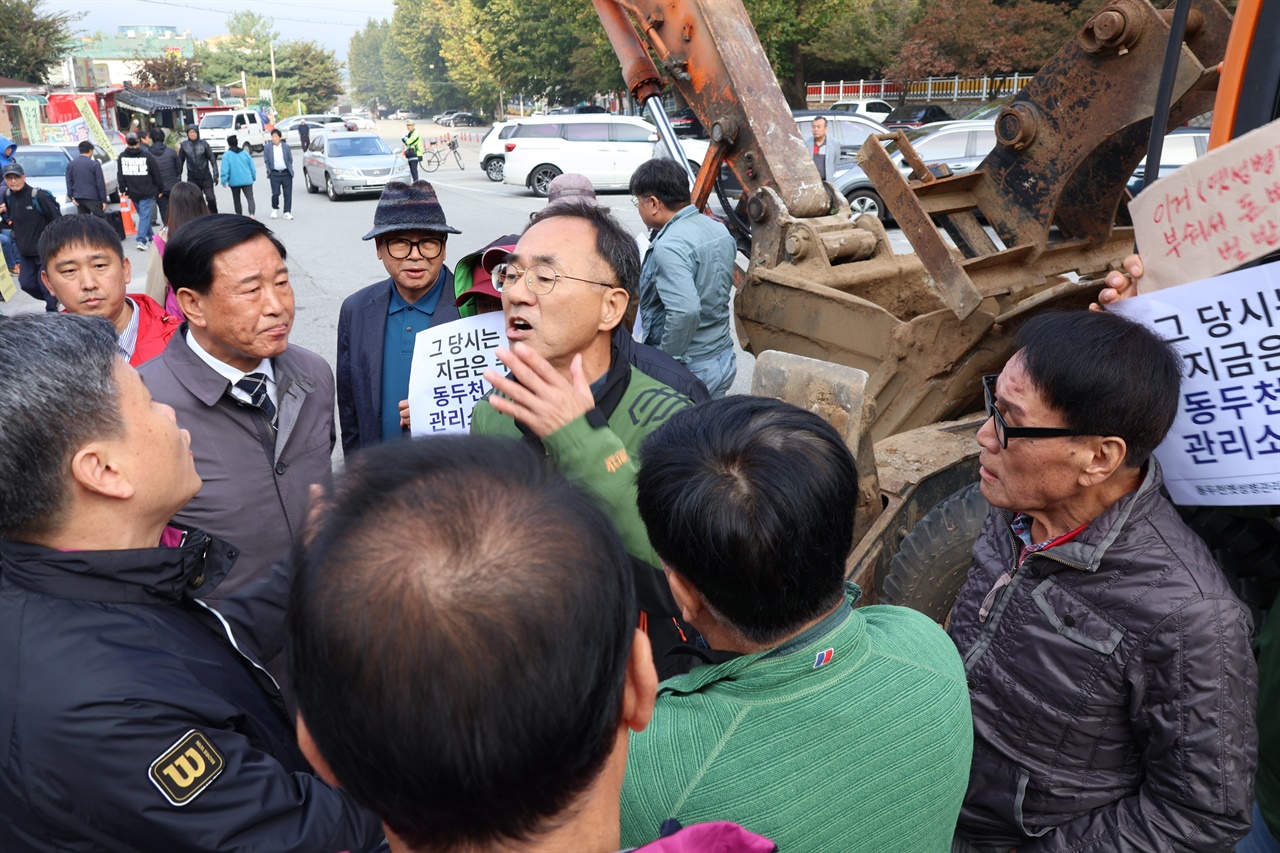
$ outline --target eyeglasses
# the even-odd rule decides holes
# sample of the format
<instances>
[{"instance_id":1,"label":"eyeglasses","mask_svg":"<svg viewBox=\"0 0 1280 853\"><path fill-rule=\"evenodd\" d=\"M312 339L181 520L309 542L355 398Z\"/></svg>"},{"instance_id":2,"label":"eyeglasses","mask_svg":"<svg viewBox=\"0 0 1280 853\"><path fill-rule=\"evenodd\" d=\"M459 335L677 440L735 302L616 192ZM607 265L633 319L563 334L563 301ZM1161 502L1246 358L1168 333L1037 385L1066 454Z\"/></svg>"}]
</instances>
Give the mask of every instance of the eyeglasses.
<instances>
[{"instance_id":1,"label":"eyeglasses","mask_svg":"<svg viewBox=\"0 0 1280 853\"><path fill-rule=\"evenodd\" d=\"M1078 436L1090 434L1079 430L1057 427L1012 427L1007 424L995 404L996 392L996 384L999 374L982 376L987 416L994 420L996 436L1002 448L1007 448L1009 438L1024 438Z\"/></svg>"},{"instance_id":2,"label":"eyeglasses","mask_svg":"<svg viewBox=\"0 0 1280 853\"><path fill-rule=\"evenodd\" d=\"M415 241L397 237L386 239L385 245L389 255L395 259L405 259L409 257L414 247L417 247L420 256L427 261L440 256L444 246L444 241L437 237L430 237Z\"/></svg>"},{"instance_id":3,"label":"eyeglasses","mask_svg":"<svg viewBox=\"0 0 1280 853\"><path fill-rule=\"evenodd\" d=\"M527 287L533 294L544 295L550 293L561 278L569 279L606 287L616 287L612 284L589 280L558 273L549 266L541 264L534 265L525 270L518 269L514 264L502 263L494 267L491 274L493 286L500 292L505 292L511 289L523 275Z\"/></svg>"}]
</instances>

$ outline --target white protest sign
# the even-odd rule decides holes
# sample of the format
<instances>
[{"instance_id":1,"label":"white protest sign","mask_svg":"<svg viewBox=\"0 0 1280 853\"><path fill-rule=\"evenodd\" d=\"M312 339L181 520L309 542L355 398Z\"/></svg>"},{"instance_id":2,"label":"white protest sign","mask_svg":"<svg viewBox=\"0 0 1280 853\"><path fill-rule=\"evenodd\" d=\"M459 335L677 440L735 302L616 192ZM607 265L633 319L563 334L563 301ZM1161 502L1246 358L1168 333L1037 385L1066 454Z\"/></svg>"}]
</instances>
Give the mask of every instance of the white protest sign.
<instances>
[{"instance_id":1,"label":"white protest sign","mask_svg":"<svg viewBox=\"0 0 1280 853\"><path fill-rule=\"evenodd\" d=\"M1179 410L1169 434L1156 452L1172 499L1182 505L1264 505L1280 503L1280 262L1226 274L1213 279L1163 290L1117 303L1110 309L1143 323L1177 347L1182 356L1183 374Z\"/></svg>"},{"instance_id":2,"label":"white protest sign","mask_svg":"<svg viewBox=\"0 0 1280 853\"><path fill-rule=\"evenodd\" d=\"M409 386L411 433L413 437L469 432L473 404L493 387L483 378L484 370L491 368L504 373L506 368L497 360L496 351L499 346L506 346L504 312L498 311L453 321L418 333L415 339Z\"/></svg>"},{"instance_id":3,"label":"white protest sign","mask_svg":"<svg viewBox=\"0 0 1280 853\"><path fill-rule=\"evenodd\" d=\"M1231 141L1150 185L1129 203L1137 244L1144 263L1143 289L1150 291L1206 279L1280 249L1280 119Z\"/></svg>"}]
</instances>

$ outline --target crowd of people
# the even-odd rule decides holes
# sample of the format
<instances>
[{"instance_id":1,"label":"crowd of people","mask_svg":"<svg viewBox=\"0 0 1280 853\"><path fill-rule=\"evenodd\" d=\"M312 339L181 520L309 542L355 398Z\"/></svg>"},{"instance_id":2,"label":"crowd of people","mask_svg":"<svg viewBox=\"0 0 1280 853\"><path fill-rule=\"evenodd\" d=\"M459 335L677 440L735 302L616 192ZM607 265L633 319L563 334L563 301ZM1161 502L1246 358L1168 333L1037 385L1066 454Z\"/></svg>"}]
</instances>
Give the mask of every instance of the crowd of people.
<instances>
[{"instance_id":1,"label":"crowd of people","mask_svg":"<svg viewBox=\"0 0 1280 853\"><path fill-rule=\"evenodd\" d=\"M289 341L295 310L285 245L258 219L210 210L200 181L172 183L159 296L129 292L131 268L116 231L92 211L47 222L35 249L58 313L0 318L0 850L557 851L1189 851L1276 850L1276 714L1258 715L1258 697L1280 693L1272 618L1260 668L1252 652L1253 616L1165 495L1154 450L1174 422L1182 370L1177 352L1145 327L1106 310L1047 314L1022 324L1003 372L983 379L987 419L978 432L981 492L991 509L946 629L909 608L867 604L846 577L860 473L836 429L816 415L775 399L727 394L736 368L728 325L735 250L725 227L695 211L679 164L655 159L636 172L630 187L651 239L646 254L579 176L561 176L527 226L448 266L451 224L429 182L388 183L366 236L388 276L346 298L337 321L337 367ZM503 311L507 341L466 435L409 440L408 379L417 332L494 309ZM1102 294L1104 305L1133 294L1137 265ZM340 435L346 467L335 479L330 458ZM213 162L184 144L179 163Z\"/></svg>"}]
</instances>

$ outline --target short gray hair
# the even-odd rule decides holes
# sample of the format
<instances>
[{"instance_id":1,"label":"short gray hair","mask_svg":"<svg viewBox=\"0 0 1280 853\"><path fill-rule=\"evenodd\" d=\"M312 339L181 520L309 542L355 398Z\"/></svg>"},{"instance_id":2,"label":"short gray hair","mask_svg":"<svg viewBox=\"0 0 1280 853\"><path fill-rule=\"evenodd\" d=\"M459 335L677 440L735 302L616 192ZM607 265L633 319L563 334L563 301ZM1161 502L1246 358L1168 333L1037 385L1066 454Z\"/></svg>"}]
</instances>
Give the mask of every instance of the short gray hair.
<instances>
[{"instance_id":1,"label":"short gray hair","mask_svg":"<svg viewBox=\"0 0 1280 853\"><path fill-rule=\"evenodd\" d=\"M0 430L0 535L20 539L56 530L63 520L71 459L77 451L94 439L119 437L125 428L120 402L120 390L113 371L121 356L113 326L106 319L65 314L42 314L0 318Z\"/></svg>"}]
</instances>

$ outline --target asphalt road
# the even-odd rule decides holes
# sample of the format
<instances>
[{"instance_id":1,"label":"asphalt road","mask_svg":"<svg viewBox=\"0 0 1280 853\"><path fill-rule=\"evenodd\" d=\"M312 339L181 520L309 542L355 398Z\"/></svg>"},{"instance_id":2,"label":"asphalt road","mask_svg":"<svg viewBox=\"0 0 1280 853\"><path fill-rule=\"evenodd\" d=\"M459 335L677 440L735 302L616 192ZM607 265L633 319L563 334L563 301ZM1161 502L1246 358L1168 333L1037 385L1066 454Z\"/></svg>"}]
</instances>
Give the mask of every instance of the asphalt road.
<instances>
[{"instance_id":1,"label":"asphalt road","mask_svg":"<svg viewBox=\"0 0 1280 853\"><path fill-rule=\"evenodd\" d=\"M308 194L303 185L299 160L295 155L296 176L293 197L294 220L270 219L270 188L261 168L254 188L258 218L268 224L286 247L296 303L296 319L290 342L321 354L333 366L336 360L336 329L340 304L347 295L387 275L370 242L360 240L372 225L377 198L372 196L330 202L323 193ZM449 224L463 232L448 240L446 264L464 256L506 233L519 234L530 215L546 203L523 188L490 182L478 166L479 142L485 128L468 128L455 131L465 137L460 146L466 168L460 171L452 160L435 172L422 175L435 187ZM599 198L635 235L644 235L645 229L626 191L602 192ZM133 268L133 285L139 290L145 280L147 254L135 251L132 236L123 245ZM738 348L739 369L733 393L748 393L755 358ZM3 313L42 310L42 304L20 292L14 302L0 304ZM404 132L403 122L383 121L378 124L381 135L395 148ZM233 211L229 189L217 187L219 211ZM442 135L451 131L423 122L418 128L425 138ZM890 231L897 252L911 251L899 231Z\"/></svg>"}]
</instances>

